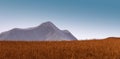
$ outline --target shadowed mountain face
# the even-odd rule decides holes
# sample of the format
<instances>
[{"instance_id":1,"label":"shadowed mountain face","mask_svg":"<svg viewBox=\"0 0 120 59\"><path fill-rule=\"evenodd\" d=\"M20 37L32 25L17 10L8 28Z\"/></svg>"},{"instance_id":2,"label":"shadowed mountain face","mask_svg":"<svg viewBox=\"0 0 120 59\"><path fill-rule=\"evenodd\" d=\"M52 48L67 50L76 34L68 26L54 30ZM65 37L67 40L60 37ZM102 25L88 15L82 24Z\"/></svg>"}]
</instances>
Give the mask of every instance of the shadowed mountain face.
<instances>
[{"instance_id":1,"label":"shadowed mountain face","mask_svg":"<svg viewBox=\"0 0 120 59\"><path fill-rule=\"evenodd\" d=\"M18 41L54 41L69 40L78 40L67 30L61 30L56 27L53 23L50 22L46 22L44 23L39 26L31 28L25 29L23 29L15 28L9 31L1 33L0 35L0 39L3 40L10 40L15 41L13 40Z\"/></svg>"}]
</instances>

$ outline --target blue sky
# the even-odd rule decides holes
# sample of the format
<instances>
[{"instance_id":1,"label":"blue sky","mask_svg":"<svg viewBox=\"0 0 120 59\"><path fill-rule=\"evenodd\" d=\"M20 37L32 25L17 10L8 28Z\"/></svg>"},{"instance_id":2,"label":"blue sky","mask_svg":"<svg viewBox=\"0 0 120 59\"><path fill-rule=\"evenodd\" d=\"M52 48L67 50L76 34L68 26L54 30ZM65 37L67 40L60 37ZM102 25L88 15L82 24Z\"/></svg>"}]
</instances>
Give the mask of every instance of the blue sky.
<instances>
[{"instance_id":1,"label":"blue sky","mask_svg":"<svg viewBox=\"0 0 120 59\"><path fill-rule=\"evenodd\" d=\"M100 38L104 38L113 36L118 37L120 37L120 1L118 0L0 0L0 32L6 31L16 27L18 28L22 28L33 27L38 25L44 22L49 21L53 22L55 25L61 29L67 29L75 36L79 39L85 39Z\"/></svg>"}]
</instances>

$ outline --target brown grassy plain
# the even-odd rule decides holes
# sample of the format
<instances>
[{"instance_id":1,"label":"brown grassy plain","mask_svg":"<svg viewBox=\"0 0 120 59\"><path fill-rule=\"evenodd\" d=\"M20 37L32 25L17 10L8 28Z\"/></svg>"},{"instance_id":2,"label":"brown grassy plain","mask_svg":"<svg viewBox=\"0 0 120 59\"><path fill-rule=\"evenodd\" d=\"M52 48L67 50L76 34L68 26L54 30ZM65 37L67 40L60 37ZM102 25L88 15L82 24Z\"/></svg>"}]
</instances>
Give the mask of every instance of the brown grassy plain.
<instances>
[{"instance_id":1,"label":"brown grassy plain","mask_svg":"<svg viewBox=\"0 0 120 59\"><path fill-rule=\"evenodd\" d=\"M99 40L92 40L76 41L59 41L43 42L26 42L18 41L20 42L10 41L0 41L0 59L120 59L120 38L107 38L109 39Z\"/></svg>"}]
</instances>

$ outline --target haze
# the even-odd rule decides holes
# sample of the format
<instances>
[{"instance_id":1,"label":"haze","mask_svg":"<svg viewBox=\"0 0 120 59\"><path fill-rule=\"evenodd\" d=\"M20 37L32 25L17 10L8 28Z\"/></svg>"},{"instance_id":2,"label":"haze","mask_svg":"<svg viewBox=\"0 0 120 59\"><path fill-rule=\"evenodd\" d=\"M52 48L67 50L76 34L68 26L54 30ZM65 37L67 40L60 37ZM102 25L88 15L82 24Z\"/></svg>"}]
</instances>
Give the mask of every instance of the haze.
<instances>
[{"instance_id":1,"label":"haze","mask_svg":"<svg viewBox=\"0 0 120 59\"><path fill-rule=\"evenodd\" d=\"M83 0L0 0L0 32L6 31L16 27L19 28L25 28L37 26L44 22L49 21L53 22L55 25L61 29L67 29L75 36L79 39L87 39L98 38L115 37L120 37L120 26L119 28L120 22L120 5L119 0Z\"/></svg>"}]
</instances>

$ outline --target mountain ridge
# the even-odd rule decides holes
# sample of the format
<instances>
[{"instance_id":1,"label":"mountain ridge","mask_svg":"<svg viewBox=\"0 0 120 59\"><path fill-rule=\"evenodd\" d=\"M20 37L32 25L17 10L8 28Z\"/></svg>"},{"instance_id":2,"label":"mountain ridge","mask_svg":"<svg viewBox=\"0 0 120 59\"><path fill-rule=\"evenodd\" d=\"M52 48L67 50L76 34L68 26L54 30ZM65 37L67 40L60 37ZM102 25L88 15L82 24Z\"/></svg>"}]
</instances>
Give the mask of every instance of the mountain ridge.
<instances>
[{"instance_id":1,"label":"mountain ridge","mask_svg":"<svg viewBox=\"0 0 120 59\"><path fill-rule=\"evenodd\" d=\"M0 40L17 40L20 41L18 40L23 41L47 41L45 40L50 41L52 40L53 41L70 40L78 40L67 30L61 30L55 26L52 22L48 21L49 22L45 22L36 27L26 28L28 29L15 28L5 32L2 32L0 35Z\"/></svg>"}]
</instances>

